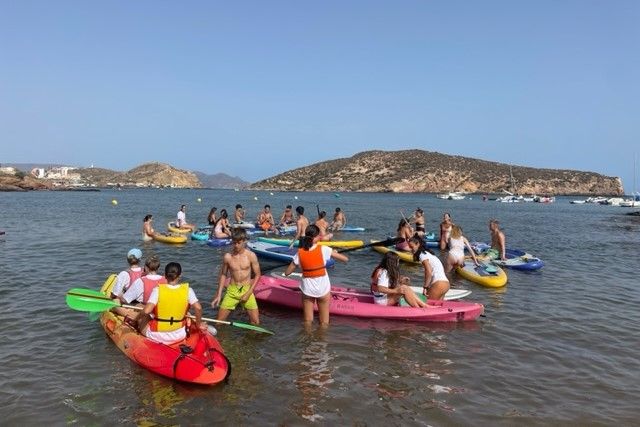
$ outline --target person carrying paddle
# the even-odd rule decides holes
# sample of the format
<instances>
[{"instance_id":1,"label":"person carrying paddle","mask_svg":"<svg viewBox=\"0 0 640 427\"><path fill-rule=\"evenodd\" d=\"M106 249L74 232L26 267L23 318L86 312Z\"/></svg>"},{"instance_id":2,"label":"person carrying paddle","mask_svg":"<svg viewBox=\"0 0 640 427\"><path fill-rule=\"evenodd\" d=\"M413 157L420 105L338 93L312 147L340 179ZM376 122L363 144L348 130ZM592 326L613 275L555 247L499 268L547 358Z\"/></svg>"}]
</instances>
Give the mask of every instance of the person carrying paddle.
<instances>
[{"instance_id":1,"label":"person carrying paddle","mask_svg":"<svg viewBox=\"0 0 640 427\"><path fill-rule=\"evenodd\" d=\"M176 228L193 230L197 227L193 224L191 224L187 223L186 218L186 205L183 204L177 214L176 224Z\"/></svg>"},{"instance_id":2,"label":"person carrying paddle","mask_svg":"<svg viewBox=\"0 0 640 427\"><path fill-rule=\"evenodd\" d=\"M292 248L295 242L303 236L304 236L306 230L309 225L309 220L305 217L304 212L305 210L303 206L297 206L296 209L297 216L296 227L296 233L289 246L289 248Z\"/></svg>"},{"instance_id":3,"label":"person carrying paddle","mask_svg":"<svg viewBox=\"0 0 640 427\"><path fill-rule=\"evenodd\" d=\"M491 219L489 223L489 228L491 235L491 249L487 250L487 255L493 259L499 259L505 262L506 258L506 240L504 232L500 230L499 221L496 219Z\"/></svg>"},{"instance_id":4,"label":"person carrying paddle","mask_svg":"<svg viewBox=\"0 0 640 427\"><path fill-rule=\"evenodd\" d=\"M331 297L331 284L325 266L330 257L343 262L348 262L348 257L327 246L317 245L320 231L316 225L310 225L306 228L304 237L301 239L300 246L292 261L286 269L284 274L288 276L295 270L296 266L300 266L303 277L300 288L302 292L303 316L304 321L307 325L313 322L314 302L318 307L318 316L320 325L325 326L329 325L329 308Z\"/></svg>"},{"instance_id":5,"label":"person carrying paddle","mask_svg":"<svg viewBox=\"0 0 640 427\"><path fill-rule=\"evenodd\" d=\"M134 281L142 276L143 270L140 266L140 261L142 258L142 251L137 248L131 248L127 254L127 261L129 265L129 269L121 271L118 275L116 282L112 289L111 297L114 298L120 297L131 285Z\"/></svg>"},{"instance_id":6,"label":"person carrying paddle","mask_svg":"<svg viewBox=\"0 0 640 427\"><path fill-rule=\"evenodd\" d=\"M343 228L346 224L347 223L346 216L340 207L336 207L335 212L333 216L333 220L328 228L334 231L338 231Z\"/></svg>"},{"instance_id":7,"label":"person carrying paddle","mask_svg":"<svg viewBox=\"0 0 640 427\"><path fill-rule=\"evenodd\" d=\"M196 326L203 331L207 331L207 324L202 321L202 308L193 290L188 283L180 283L182 271L181 265L176 262L169 262L165 268L165 277L168 283L159 285L152 290L147 303L144 308L143 312L139 317L138 325L141 333L150 339L166 344L172 344L186 339L187 314L190 308L194 310Z\"/></svg>"},{"instance_id":8,"label":"person carrying paddle","mask_svg":"<svg viewBox=\"0 0 640 427\"><path fill-rule=\"evenodd\" d=\"M217 320L224 321L239 304L247 311L251 323L259 326L259 315L258 306L253 291L261 275L260 268L256 254L245 247L247 238L245 229L235 229L232 234L233 247L232 252L224 254L223 263L221 268L217 292L211 303L212 308L219 306ZM226 287L225 299L222 299L222 291ZM254 277L251 279L252 272Z\"/></svg>"},{"instance_id":9,"label":"person carrying paddle","mask_svg":"<svg viewBox=\"0 0 640 427\"><path fill-rule=\"evenodd\" d=\"M399 265L400 259L396 253L388 252L384 254L380 263L374 270L371 277L371 291L373 295L375 304L384 305L395 306L400 304L402 297L412 307L425 307L428 305L419 299L409 285L409 278L405 276L400 276Z\"/></svg>"},{"instance_id":10,"label":"person carrying paddle","mask_svg":"<svg viewBox=\"0 0 640 427\"><path fill-rule=\"evenodd\" d=\"M432 251L427 248L423 239L417 236L413 236L409 240L408 244L414 255L414 260L420 262L424 270L423 294L429 299L438 300L442 300L449 289L450 285L445 273L444 268L440 260L434 255Z\"/></svg>"}]
</instances>

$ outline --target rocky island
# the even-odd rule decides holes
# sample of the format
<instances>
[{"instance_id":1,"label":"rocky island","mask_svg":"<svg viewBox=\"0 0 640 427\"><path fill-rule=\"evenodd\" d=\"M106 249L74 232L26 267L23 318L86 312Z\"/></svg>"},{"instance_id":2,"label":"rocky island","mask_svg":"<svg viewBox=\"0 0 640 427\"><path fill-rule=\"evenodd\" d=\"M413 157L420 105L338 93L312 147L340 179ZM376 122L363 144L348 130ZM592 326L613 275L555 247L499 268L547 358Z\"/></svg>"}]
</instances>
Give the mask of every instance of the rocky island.
<instances>
[{"instance_id":1,"label":"rocky island","mask_svg":"<svg viewBox=\"0 0 640 427\"><path fill-rule=\"evenodd\" d=\"M326 161L288 171L252 184L249 188L263 190L316 191L404 192L426 192L430 193L454 191L473 193L498 193L508 191L519 194L573 195L623 195L621 178L604 176L598 173L569 170L541 169L500 163L421 150L403 150L399 151L365 151L348 158Z\"/></svg>"}]
</instances>

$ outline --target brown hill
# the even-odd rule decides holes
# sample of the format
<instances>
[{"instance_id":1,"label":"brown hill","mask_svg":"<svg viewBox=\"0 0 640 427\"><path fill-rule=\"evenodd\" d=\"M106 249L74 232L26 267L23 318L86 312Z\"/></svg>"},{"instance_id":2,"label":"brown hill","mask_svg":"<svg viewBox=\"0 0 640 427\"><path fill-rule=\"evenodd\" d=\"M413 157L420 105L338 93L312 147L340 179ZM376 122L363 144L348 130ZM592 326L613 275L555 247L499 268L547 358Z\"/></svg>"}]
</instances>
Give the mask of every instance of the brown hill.
<instances>
[{"instance_id":1,"label":"brown hill","mask_svg":"<svg viewBox=\"0 0 640 427\"><path fill-rule=\"evenodd\" d=\"M141 165L126 172L118 172L106 169L98 168L86 168L74 169L73 173L80 175L82 181L100 186L118 185L125 186L152 186L167 187L190 188L201 188L201 183L193 172L178 169L170 165L161 163L154 162Z\"/></svg>"},{"instance_id":2,"label":"brown hill","mask_svg":"<svg viewBox=\"0 0 640 427\"><path fill-rule=\"evenodd\" d=\"M384 192L440 192L455 191L493 193L509 190L521 194L538 194L561 195L566 194L623 195L621 179L614 177L608 177L597 173L568 170L540 169L506 164L421 150L404 150L400 151L369 151L359 153L351 157L322 162L289 171L252 184L251 189L306 191L361 191ZM516 184L513 189L511 173Z\"/></svg>"}]
</instances>

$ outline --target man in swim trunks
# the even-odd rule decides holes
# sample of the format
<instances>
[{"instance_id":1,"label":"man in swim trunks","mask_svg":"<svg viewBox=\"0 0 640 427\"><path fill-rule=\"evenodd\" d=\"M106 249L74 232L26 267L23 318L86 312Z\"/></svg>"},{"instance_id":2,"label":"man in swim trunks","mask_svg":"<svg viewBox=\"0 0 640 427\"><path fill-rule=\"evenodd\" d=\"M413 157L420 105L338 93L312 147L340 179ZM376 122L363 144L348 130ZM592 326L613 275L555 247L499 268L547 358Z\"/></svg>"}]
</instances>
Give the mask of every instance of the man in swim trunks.
<instances>
[{"instance_id":1,"label":"man in swim trunks","mask_svg":"<svg viewBox=\"0 0 640 427\"><path fill-rule=\"evenodd\" d=\"M224 254L220 275L218 288L215 296L211 303L212 308L220 305L217 317L218 320L226 320L230 313L239 304L246 309L251 323L255 325L259 325L259 315L258 306L253 291L261 275L260 268L256 255L245 247L247 239L245 229L235 229L232 234L233 247L232 252ZM226 286L227 289L223 300L222 292ZM253 272L254 278L250 279Z\"/></svg>"},{"instance_id":2,"label":"man in swim trunks","mask_svg":"<svg viewBox=\"0 0 640 427\"><path fill-rule=\"evenodd\" d=\"M329 228L330 229L336 231L338 231L343 228L346 224L346 217L344 213L341 209L340 207L336 207L335 212L333 216L333 220Z\"/></svg>"},{"instance_id":3,"label":"man in swim trunks","mask_svg":"<svg viewBox=\"0 0 640 427\"><path fill-rule=\"evenodd\" d=\"M491 219L489 223L489 228L491 235L491 249L487 250L487 255L494 259L506 260L506 241L504 232L501 231L499 227L499 221L496 219Z\"/></svg>"}]
</instances>

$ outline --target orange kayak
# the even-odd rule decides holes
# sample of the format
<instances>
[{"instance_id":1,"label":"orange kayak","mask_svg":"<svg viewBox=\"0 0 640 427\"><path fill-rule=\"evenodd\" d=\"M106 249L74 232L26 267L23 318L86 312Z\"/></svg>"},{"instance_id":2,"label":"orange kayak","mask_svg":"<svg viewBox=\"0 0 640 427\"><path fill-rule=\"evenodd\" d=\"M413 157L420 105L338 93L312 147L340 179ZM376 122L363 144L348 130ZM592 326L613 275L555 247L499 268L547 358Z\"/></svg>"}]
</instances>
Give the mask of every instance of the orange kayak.
<instances>
[{"instance_id":1,"label":"orange kayak","mask_svg":"<svg viewBox=\"0 0 640 427\"><path fill-rule=\"evenodd\" d=\"M102 314L100 320L103 327L107 334L124 354L137 364L159 375L185 382L208 385L213 385L224 381L230 373L231 369L230 363L217 339L209 332L204 333L195 327L191 327L186 340L170 345L160 343L149 339L139 333L135 329L124 322L122 317L108 311ZM107 280L102 290L107 296L115 280Z\"/></svg>"}]
</instances>

